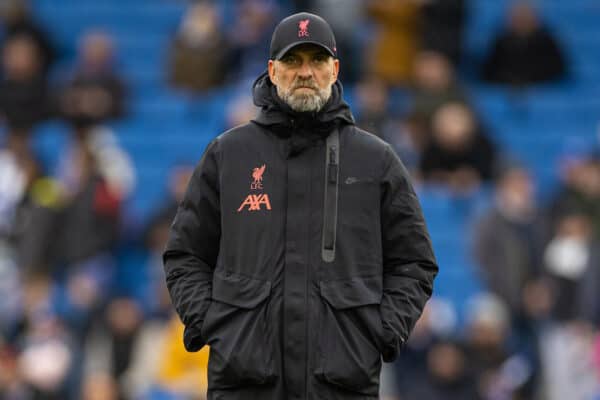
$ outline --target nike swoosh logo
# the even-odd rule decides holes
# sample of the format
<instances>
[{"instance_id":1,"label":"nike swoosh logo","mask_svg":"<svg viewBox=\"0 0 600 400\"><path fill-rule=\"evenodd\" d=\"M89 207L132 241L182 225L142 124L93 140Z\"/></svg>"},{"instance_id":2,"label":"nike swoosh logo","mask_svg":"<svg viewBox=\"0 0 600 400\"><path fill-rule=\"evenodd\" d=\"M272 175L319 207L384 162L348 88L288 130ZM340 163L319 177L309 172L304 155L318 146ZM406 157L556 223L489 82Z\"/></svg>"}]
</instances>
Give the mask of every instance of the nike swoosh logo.
<instances>
[{"instance_id":1,"label":"nike swoosh logo","mask_svg":"<svg viewBox=\"0 0 600 400\"><path fill-rule=\"evenodd\" d=\"M345 181L345 184L350 185L354 184L367 183L373 183L375 180L372 178L363 178L351 177L347 177Z\"/></svg>"}]
</instances>

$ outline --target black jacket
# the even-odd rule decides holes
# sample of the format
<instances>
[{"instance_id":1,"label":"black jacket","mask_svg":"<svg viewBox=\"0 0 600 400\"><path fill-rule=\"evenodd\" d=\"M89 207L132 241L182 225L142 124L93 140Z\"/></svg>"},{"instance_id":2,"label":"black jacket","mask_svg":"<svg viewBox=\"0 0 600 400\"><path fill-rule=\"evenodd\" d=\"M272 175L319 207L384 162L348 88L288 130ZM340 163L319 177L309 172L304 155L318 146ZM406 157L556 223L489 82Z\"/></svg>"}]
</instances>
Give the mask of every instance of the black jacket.
<instances>
[{"instance_id":1,"label":"black jacket","mask_svg":"<svg viewBox=\"0 0 600 400\"><path fill-rule=\"evenodd\" d=\"M307 115L294 112L279 99L265 73L254 84L254 101L262 110L256 120L222 134L210 143L195 171L172 226L164 257L167 284L177 311L186 327L183 343L192 352L207 344L211 347L209 370L209 400L286 399L377 399L381 361L393 361L432 292L432 282L438 270L421 210L404 167L386 142L355 127L348 105L342 100L341 84L335 84L332 97L320 113ZM330 150L327 165L326 138L337 129L340 145ZM329 212L324 214L325 192ZM337 205L337 219L331 216Z\"/></svg>"}]
</instances>

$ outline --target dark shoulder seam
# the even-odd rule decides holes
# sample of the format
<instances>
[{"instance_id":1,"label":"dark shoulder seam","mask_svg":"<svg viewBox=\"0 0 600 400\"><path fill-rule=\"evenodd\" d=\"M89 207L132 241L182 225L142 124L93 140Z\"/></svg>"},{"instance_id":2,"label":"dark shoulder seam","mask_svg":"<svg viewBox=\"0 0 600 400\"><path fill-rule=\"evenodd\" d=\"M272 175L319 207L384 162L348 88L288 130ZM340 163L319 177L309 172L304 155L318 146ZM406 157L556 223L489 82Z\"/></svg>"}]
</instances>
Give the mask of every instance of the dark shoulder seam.
<instances>
[{"instance_id":1,"label":"dark shoulder seam","mask_svg":"<svg viewBox=\"0 0 600 400\"><path fill-rule=\"evenodd\" d=\"M384 179L383 178L388 172L391 167L394 151L389 143L385 142L382 140L384 142L385 146L383 161L382 176L381 174L380 180Z\"/></svg>"},{"instance_id":2,"label":"dark shoulder seam","mask_svg":"<svg viewBox=\"0 0 600 400\"><path fill-rule=\"evenodd\" d=\"M218 135L216 138L222 138L223 136L227 136L238 133L238 132L243 133L249 128L253 130L257 128L256 127L253 123L249 122L244 124L238 125L227 130Z\"/></svg>"},{"instance_id":3,"label":"dark shoulder seam","mask_svg":"<svg viewBox=\"0 0 600 400\"><path fill-rule=\"evenodd\" d=\"M380 142L383 144L388 144L385 141L376 135L359 127L355 125L353 125L354 128L359 134L363 134L367 135Z\"/></svg>"}]
</instances>

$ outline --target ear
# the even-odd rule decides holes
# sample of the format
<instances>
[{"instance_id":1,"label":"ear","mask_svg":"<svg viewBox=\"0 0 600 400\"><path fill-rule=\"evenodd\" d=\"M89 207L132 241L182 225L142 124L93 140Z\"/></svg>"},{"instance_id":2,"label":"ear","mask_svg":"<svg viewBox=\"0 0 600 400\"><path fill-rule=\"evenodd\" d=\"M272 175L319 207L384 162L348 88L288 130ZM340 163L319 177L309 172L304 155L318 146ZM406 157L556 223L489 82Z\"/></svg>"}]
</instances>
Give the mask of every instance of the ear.
<instances>
[{"instance_id":1,"label":"ear","mask_svg":"<svg viewBox=\"0 0 600 400\"><path fill-rule=\"evenodd\" d=\"M333 74L332 78L333 82L337 81L338 76L339 72L340 62L339 64L339 59L334 59L333 62Z\"/></svg>"},{"instance_id":2,"label":"ear","mask_svg":"<svg viewBox=\"0 0 600 400\"><path fill-rule=\"evenodd\" d=\"M269 60L268 63L268 74L270 79L272 83L275 83L275 64L273 60Z\"/></svg>"}]
</instances>

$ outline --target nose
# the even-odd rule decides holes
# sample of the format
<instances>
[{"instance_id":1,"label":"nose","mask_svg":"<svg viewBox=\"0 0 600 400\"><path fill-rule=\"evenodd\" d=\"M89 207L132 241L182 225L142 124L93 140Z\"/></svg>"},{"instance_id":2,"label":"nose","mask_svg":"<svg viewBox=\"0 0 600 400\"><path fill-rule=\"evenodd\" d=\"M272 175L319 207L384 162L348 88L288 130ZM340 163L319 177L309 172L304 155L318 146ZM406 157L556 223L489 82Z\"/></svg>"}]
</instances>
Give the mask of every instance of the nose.
<instances>
[{"instance_id":1,"label":"nose","mask_svg":"<svg viewBox=\"0 0 600 400\"><path fill-rule=\"evenodd\" d=\"M305 61L304 61L300 67L298 71L298 75L303 78L307 78L311 77L313 73L310 65L309 62Z\"/></svg>"}]
</instances>

